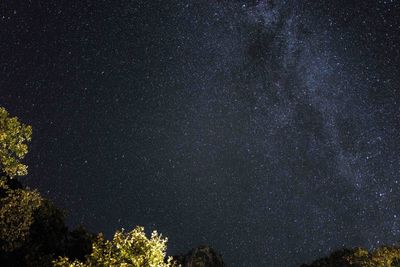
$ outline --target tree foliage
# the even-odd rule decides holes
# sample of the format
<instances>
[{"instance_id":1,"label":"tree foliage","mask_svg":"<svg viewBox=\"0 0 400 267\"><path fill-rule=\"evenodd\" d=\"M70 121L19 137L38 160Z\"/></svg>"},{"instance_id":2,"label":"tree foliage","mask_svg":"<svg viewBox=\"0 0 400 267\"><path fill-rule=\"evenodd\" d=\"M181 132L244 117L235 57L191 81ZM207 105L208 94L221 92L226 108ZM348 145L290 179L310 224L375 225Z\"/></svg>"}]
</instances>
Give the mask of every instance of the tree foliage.
<instances>
[{"instance_id":1,"label":"tree foliage","mask_svg":"<svg viewBox=\"0 0 400 267\"><path fill-rule=\"evenodd\" d=\"M400 247L395 246L389 247L391 246L382 246L370 252L368 250L361 248L357 248L354 253L346 258L352 266L373 267L400 267Z\"/></svg>"},{"instance_id":2,"label":"tree foliage","mask_svg":"<svg viewBox=\"0 0 400 267\"><path fill-rule=\"evenodd\" d=\"M2 107L0 107L0 168L5 174L11 178L13 178L16 176L22 176L27 174L27 166L20 162L25 156L28 152L28 146L27 144L31 139L32 130L31 126L20 123L17 117L10 117L8 112Z\"/></svg>"},{"instance_id":3,"label":"tree foliage","mask_svg":"<svg viewBox=\"0 0 400 267\"><path fill-rule=\"evenodd\" d=\"M16 178L27 174L27 166L20 162L28 152L28 144L31 139L32 130L31 126L20 123L17 117L10 117L8 112L0 106L0 266L21 266L95 267L123 266L128 267L167 267L178 266L171 257L166 258L166 249L167 239L155 231L147 239L143 227L137 227L129 232L117 231L111 241L105 239L102 234L96 236L79 227L70 233L64 222L64 212L58 209L48 200L42 197L38 191L24 187Z\"/></svg>"},{"instance_id":4,"label":"tree foliage","mask_svg":"<svg viewBox=\"0 0 400 267\"><path fill-rule=\"evenodd\" d=\"M370 251L364 248L355 248L350 250L346 249L338 251L333 252L329 257L323 258L316 261L309 265L301 265L304 267L400 267L400 246L382 246Z\"/></svg>"},{"instance_id":5,"label":"tree foliage","mask_svg":"<svg viewBox=\"0 0 400 267\"><path fill-rule=\"evenodd\" d=\"M1 179L1 190L6 192L6 196L0 199L0 248L5 251L12 251L22 246L29 236L30 227L34 221L33 217L36 210L37 211L42 204L43 200L37 191L30 191L21 189L11 190L5 183L4 179Z\"/></svg>"},{"instance_id":6,"label":"tree foliage","mask_svg":"<svg viewBox=\"0 0 400 267\"><path fill-rule=\"evenodd\" d=\"M58 260L54 261L54 266L59 267L92 267L99 266L104 267L108 266L115 267L119 266L132 267L165 267L174 266L171 257L167 259L167 262L164 261L166 257L166 248L167 238L164 238L155 231L152 232L150 239L146 237L143 227L137 227L128 233L123 230L115 232L114 238L111 241L105 240L102 234L98 235L97 239L93 242L92 253L86 257L86 262L76 261L71 262L67 257L60 257Z\"/></svg>"},{"instance_id":7,"label":"tree foliage","mask_svg":"<svg viewBox=\"0 0 400 267\"><path fill-rule=\"evenodd\" d=\"M25 188L21 185L17 187L11 186L17 179L8 179L3 176L0 180L0 190L1 194L0 199L0 266L50 266L54 256L67 253L66 246L68 243L68 232L64 222L64 213L58 209L49 201L43 198L36 190L32 190Z\"/></svg>"},{"instance_id":8,"label":"tree foliage","mask_svg":"<svg viewBox=\"0 0 400 267\"><path fill-rule=\"evenodd\" d=\"M23 187L15 176L25 175L28 167L20 162L28 151L27 143L31 138L31 127L20 123L16 117L10 117L8 113L4 108L0 107L0 266L51 266L53 259L60 255L66 255L74 259L84 259L84 255L91 252L92 235L81 229L69 232L64 222L64 212L58 209L48 200L42 197L38 191Z\"/></svg>"}]
</instances>

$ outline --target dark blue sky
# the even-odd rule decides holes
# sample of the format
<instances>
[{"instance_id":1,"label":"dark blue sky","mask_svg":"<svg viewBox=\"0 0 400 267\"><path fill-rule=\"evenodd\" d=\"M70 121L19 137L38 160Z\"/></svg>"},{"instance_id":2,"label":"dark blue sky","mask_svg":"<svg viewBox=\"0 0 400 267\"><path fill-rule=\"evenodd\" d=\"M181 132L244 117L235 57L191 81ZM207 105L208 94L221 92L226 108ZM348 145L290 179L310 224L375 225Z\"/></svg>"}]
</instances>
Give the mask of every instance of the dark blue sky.
<instances>
[{"instance_id":1,"label":"dark blue sky","mask_svg":"<svg viewBox=\"0 0 400 267\"><path fill-rule=\"evenodd\" d=\"M69 211L68 222L71 227L83 223L89 230L105 232L109 237L117 229L144 225L148 231L156 229L169 237L169 253L183 253L199 244L209 244L219 251L229 266L297 266L342 247L364 246L369 248L399 240L400 230L400 134L400 69L400 2L392 1L327 1L75 1L32 1L22 3L4 0L0 4L0 105L33 126L34 134L28 161L30 174L23 181Z\"/></svg>"}]
</instances>

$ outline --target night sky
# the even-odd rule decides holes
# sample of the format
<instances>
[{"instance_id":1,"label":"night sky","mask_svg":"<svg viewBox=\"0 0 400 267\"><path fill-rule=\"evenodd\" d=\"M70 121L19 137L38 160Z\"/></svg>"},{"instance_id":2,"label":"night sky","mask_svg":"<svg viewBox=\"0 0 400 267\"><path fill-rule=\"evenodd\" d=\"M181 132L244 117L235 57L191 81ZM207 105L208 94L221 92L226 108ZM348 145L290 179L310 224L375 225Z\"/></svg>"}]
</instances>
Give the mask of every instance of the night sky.
<instances>
[{"instance_id":1,"label":"night sky","mask_svg":"<svg viewBox=\"0 0 400 267\"><path fill-rule=\"evenodd\" d=\"M102 231L109 237L119 228L131 229L136 225L143 225L148 232L155 229L169 237L168 254L184 253L197 245L208 244L221 253L228 266L297 266L343 247L363 246L370 248L400 240L400 6L399 0L353 1L323 0L315 1L219 1L191 0L145 1L139 0L81 1L16 1L0 1L0 105L33 127L33 139L27 161L30 174L21 180L68 211L67 223L72 227L82 224L92 231Z\"/></svg>"}]
</instances>

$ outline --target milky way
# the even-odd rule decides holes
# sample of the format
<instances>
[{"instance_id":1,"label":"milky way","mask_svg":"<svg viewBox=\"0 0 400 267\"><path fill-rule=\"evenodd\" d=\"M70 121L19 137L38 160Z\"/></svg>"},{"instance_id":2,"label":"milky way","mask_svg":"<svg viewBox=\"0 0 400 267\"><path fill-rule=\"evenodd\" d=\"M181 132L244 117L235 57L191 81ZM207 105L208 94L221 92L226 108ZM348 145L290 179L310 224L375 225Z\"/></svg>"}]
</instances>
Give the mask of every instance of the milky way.
<instances>
[{"instance_id":1,"label":"milky way","mask_svg":"<svg viewBox=\"0 0 400 267\"><path fill-rule=\"evenodd\" d=\"M25 183L40 190L45 195L69 211L68 223L72 226L83 224L93 231L103 231L109 236L119 227L129 228L139 225L158 230L169 237L169 254L182 253L200 244L209 244L220 252L229 266L297 266L343 247L363 246L371 248L384 243L390 244L398 240L400 227L399 162L399 43L400 23L397 19L400 7L398 1L378 1L361 7L352 2L327 1L216 1L122 1L72 4L68 2L55 4L31 2L27 4L2 3L1 57L0 104L34 127L34 139L29 159L30 174Z\"/></svg>"}]
</instances>

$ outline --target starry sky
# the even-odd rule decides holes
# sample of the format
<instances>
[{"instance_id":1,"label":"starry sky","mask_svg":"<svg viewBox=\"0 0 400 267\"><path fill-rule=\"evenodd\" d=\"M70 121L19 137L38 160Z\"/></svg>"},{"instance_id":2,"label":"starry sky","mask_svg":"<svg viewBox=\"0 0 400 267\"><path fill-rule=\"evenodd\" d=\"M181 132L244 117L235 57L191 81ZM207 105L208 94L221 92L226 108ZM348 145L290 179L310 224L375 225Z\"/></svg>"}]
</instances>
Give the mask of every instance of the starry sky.
<instances>
[{"instance_id":1,"label":"starry sky","mask_svg":"<svg viewBox=\"0 0 400 267\"><path fill-rule=\"evenodd\" d=\"M400 66L400 2L396 0L354 1L343 0L297 1L293 0L223 1L200 0L38 1L4 1L0 2L0 105L34 127L33 139L27 161L30 174L21 180L68 211L67 223L72 227L82 224L92 231L103 231L109 238L118 228L130 229L140 224L149 231L155 229L169 237L169 254L183 253L198 245L208 244L221 253L228 266L298 266L343 247L363 246L370 248L398 241L400 236Z\"/></svg>"}]
</instances>

